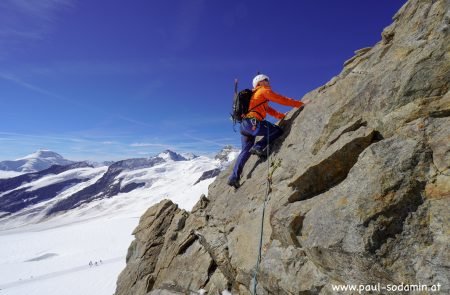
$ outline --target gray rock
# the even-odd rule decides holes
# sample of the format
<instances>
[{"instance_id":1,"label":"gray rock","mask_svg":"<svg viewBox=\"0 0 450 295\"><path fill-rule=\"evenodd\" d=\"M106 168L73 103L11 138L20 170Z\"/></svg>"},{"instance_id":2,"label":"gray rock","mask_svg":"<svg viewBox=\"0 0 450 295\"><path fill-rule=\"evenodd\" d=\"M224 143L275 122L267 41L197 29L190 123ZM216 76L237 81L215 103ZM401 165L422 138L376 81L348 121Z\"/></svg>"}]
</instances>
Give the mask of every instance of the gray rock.
<instances>
[{"instance_id":1,"label":"gray rock","mask_svg":"<svg viewBox=\"0 0 450 295\"><path fill-rule=\"evenodd\" d=\"M216 168L211 170L210 170L203 172L203 173L200 177L194 184L195 185L204 180L210 179L217 176L221 171L221 169L220 168Z\"/></svg>"},{"instance_id":2,"label":"gray rock","mask_svg":"<svg viewBox=\"0 0 450 295\"><path fill-rule=\"evenodd\" d=\"M165 224L167 217L156 218L155 212L150 223L143 218L129 251L130 260L118 281L117 294L145 294L149 292L180 292L186 294L202 288L213 294L230 287L233 294L250 294L256 274L257 294L336 294L332 287L337 284L412 284L441 285L440 294L450 294L450 213L450 95L448 91L450 78L448 16L450 3L445 0L429 1L409 0L395 16L392 24L383 31L381 41L370 48L357 51L355 56L346 62L341 73L323 86L305 95L313 102L302 110L292 110L280 124L285 131L284 136L271 146L271 158L264 163L252 155L244 169L240 187L237 191L226 184L231 166L209 186L208 199L204 195L191 213L174 209L169 222L162 228L153 224ZM260 268L256 269L262 222L263 228ZM157 243L156 250L148 250L146 255L136 255L138 249L150 249ZM148 211L159 212L161 207L177 207L163 203ZM263 220L261 220L267 191L269 191ZM269 188L267 179L269 175L272 181Z\"/></svg>"}]
</instances>

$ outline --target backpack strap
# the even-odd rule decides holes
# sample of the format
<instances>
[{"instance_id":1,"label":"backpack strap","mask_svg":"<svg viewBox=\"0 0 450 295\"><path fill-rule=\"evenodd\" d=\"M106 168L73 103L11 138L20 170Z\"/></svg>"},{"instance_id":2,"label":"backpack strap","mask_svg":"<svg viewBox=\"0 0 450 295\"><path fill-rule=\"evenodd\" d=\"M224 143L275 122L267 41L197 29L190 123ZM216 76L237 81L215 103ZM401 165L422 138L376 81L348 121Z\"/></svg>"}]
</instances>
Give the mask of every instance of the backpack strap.
<instances>
[{"instance_id":1,"label":"backpack strap","mask_svg":"<svg viewBox=\"0 0 450 295\"><path fill-rule=\"evenodd\" d=\"M248 115L249 113L253 112L257 113L260 117L264 117L258 112L256 111L252 111L261 105L269 101L267 100L266 100L262 102L251 109L246 113L244 117Z\"/></svg>"}]
</instances>

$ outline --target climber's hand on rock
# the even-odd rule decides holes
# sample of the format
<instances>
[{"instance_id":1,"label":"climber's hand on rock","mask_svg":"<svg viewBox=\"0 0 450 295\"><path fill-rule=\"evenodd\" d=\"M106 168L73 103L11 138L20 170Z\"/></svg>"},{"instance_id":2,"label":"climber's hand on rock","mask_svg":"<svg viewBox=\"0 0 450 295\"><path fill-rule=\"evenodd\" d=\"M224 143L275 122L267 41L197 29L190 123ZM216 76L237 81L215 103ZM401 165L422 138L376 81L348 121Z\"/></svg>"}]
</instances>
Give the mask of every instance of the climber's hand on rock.
<instances>
[{"instance_id":1,"label":"climber's hand on rock","mask_svg":"<svg viewBox=\"0 0 450 295\"><path fill-rule=\"evenodd\" d=\"M306 100L302 100L302 102L305 106L306 105L311 103L311 100L309 99L304 99Z\"/></svg>"}]
</instances>

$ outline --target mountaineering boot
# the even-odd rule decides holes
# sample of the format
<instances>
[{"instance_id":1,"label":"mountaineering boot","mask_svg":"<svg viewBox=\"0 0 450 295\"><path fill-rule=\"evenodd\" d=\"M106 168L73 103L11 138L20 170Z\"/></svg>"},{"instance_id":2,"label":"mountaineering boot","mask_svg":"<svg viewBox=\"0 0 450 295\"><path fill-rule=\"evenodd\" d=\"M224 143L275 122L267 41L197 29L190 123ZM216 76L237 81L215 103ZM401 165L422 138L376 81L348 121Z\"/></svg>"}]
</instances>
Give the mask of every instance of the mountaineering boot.
<instances>
[{"instance_id":1,"label":"mountaineering boot","mask_svg":"<svg viewBox=\"0 0 450 295\"><path fill-rule=\"evenodd\" d=\"M252 147L249 152L254 155L257 155L258 157L263 159L266 158L266 153L265 155L264 151L259 148L255 147Z\"/></svg>"},{"instance_id":2,"label":"mountaineering boot","mask_svg":"<svg viewBox=\"0 0 450 295\"><path fill-rule=\"evenodd\" d=\"M238 189L240 187L239 180L235 178L230 178L227 183L230 186L235 187L233 188Z\"/></svg>"}]
</instances>

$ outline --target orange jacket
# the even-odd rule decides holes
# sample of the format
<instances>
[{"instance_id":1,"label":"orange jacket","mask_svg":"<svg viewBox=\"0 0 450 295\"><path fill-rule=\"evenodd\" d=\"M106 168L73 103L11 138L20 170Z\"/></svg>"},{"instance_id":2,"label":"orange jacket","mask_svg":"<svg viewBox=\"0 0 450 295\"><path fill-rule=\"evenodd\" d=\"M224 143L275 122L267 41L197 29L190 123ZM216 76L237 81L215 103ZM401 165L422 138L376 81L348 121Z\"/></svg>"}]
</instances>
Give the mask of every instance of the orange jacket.
<instances>
[{"instance_id":1,"label":"orange jacket","mask_svg":"<svg viewBox=\"0 0 450 295\"><path fill-rule=\"evenodd\" d=\"M252 117L257 119L261 121L265 119L267 113L272 116L278 119L283 119L285 115L277 111L268 105L269 100L283 105L295 107L299 108L304 104L300 101L285 97L276 93L271 90L270 86L259 86L252 90L254 91L249 104L249 108L250 112L246 114L246 118Z\"/></svg>"}]
</instances>

